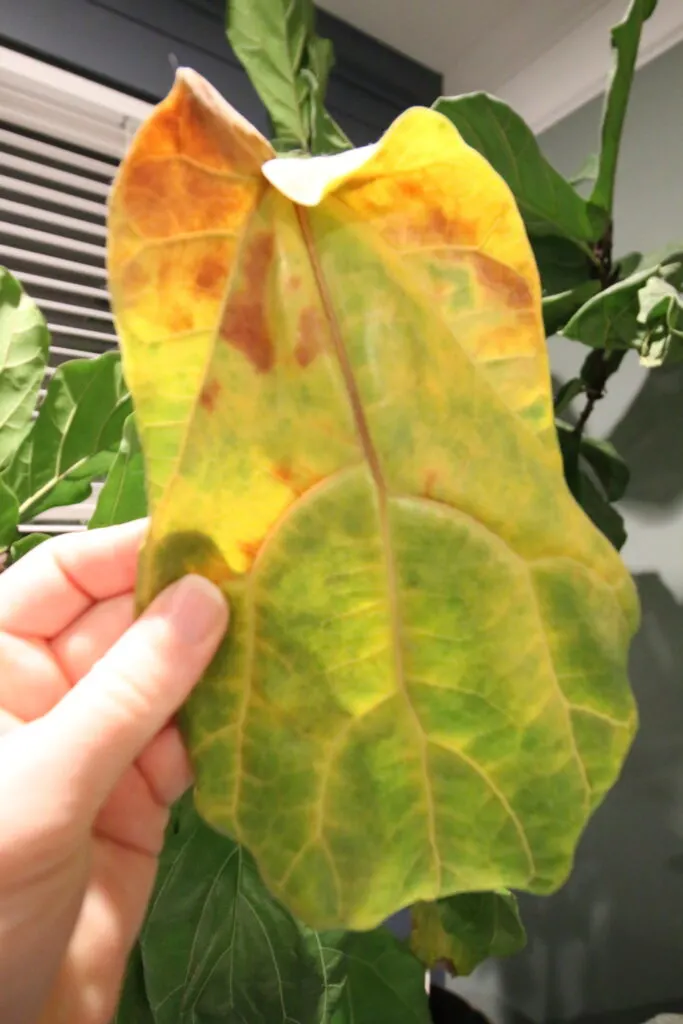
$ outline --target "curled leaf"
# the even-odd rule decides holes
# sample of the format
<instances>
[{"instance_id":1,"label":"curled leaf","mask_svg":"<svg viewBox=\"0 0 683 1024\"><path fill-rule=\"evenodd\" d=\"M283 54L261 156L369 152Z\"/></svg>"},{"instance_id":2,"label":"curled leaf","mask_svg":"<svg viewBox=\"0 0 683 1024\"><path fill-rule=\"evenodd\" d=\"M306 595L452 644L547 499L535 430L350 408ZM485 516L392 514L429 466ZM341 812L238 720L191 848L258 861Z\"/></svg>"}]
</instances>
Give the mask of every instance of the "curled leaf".
<instances>
[{"instance_id":1,"label":"curled leaf","mask_svg":"<svg viewBox=\"0 0 683 1024\"><path fill-rule=\"evenodd\" d=\"M269 145L197 76L184 70L171 94L139 133L116 181L111 207L109 264L114 306L146 464L152 524L138 579L141 603L189 569L222 585L232 604L232 629L183 715L197 776L197 803L202 816L249 847L268 886L299 916L315 926L369 929L403 905L460 891L512 886L547 892L565 879L582 825L616 776L633 734L636 715L625 675L626 650L638 616L634 587L618 556L566 491L554 425L537 271L519 213L506 184L439 113L417 108L402 114L377 145L331 157L273 159Z\"/></svg>"}]
</instances>

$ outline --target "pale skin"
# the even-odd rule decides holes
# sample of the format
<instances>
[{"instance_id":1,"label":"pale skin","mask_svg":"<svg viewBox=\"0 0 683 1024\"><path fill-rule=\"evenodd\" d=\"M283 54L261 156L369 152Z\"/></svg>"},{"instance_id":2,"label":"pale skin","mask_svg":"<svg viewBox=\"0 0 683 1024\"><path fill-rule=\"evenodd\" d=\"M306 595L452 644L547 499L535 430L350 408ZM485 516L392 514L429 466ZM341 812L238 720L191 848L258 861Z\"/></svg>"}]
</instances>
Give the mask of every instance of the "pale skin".
<instances>
[{"instance_id":1,"label":"pale skin","mask_svg":"<svg viewBox=\"0 0 683 1024\"><path fill-rule=\"evenodd\" d=\"M107 1024L114 1014L127 958L141 926L154 881L170 805L191 783L188 760L173 718L213 655L227 626L227 608L219 590L206 581L191 575L168 588L135 623L133 594L137 559L146 524L137 523L49 540L0 576L0 1020L5 1024Z\"/></svg>"}]
</instances>

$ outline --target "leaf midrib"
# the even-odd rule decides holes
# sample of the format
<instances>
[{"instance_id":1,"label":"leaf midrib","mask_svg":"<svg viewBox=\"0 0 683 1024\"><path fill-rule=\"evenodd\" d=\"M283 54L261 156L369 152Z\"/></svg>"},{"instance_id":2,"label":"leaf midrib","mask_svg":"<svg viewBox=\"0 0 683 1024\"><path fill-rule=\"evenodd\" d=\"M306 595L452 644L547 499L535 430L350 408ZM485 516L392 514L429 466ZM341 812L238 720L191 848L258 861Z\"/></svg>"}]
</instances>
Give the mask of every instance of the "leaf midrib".
<instances>
[{"instance_id":1,"label":"leaf midrib","mask_svg":"<svg viewBox=\"0 0 683 1024\"><path fill-rule=\"evenodd\" d=\"M343 379L357 431L377 493L380 534L384 553L389 601L390 626L392 634L395 675L399 691L403 697L418 739L424 787L428 837L433 856L437 890L440 891L442 866L437 842L435 804L429 781L428 752L427 738L408 691L400 637L402 624L398 600L398 587L397 572L390 534L387 491L378 455L374 445L351 364L339 328L331 296L316 252L315 243L306 211L300 206L295 206L295 211L329 329L334 350Z\"/></svg>"}]
</instances>

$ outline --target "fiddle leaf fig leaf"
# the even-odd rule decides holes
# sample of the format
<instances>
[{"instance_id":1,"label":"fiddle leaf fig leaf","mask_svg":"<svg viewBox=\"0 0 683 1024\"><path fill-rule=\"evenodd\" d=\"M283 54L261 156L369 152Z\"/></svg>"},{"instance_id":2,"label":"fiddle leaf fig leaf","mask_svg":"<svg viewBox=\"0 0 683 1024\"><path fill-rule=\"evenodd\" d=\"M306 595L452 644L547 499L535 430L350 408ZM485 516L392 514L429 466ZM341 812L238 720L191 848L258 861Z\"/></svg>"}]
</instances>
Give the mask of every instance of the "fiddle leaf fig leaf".
<instances>
[{"instance_id":1,"label":"fiddle leaf fig leaf","mask_svg":"<svg viewBox=\"0 0 683 1024\"><path fill-rule=\"evenodd\" d=\"M543 318L546 335L551 336L560 331L577 311L592 297L600 290L600 282L591 280L584 282L573 289L543 298L542 303Z\"/></svg>"},{"instance_id":2,"label":"fiddle leaf fig leaf","mask_svg":"<svg viewBox=\"0 0 683 1024\"><path fill-rule=\"evenodd\" d=\"M653 274L653 270L647 269L636 272L629 277L612 285L588 300L569 320L560 332L564 336L595 348L613 349L635 347L638 335L639 294L643 285Z\"/></svg>"},{"instance_id":3,"label":"fiddle leaf fig leaf","mask_svg":"<svg viewBox=\"0 0 683 1024\"><path fill-rule=\"evenodd\" d=\"M19 502L20 521L26 522L50 508L80 502L90 495L93 480L107 472L120 441L124 422L131 409L130 397L123 381L118 353L108 353L93 359L76 359L60 365L51 381L35 422L3 475L4 482L13 489Z\"/></svg>"},{"instance_id":4,"label":"fiddle leaf fig leaf","mask_svg":"<svg viewBox=\"0 0 683 1024\"><path fill-rule=\"evenodd\" d=\"M334 955L341 953L337 968L344 981L339 1002L331 1020L331 1024L376 1024L381 1021L389 1021L393 1024L430 1024L431 1020L425 988L425 969L407 947L383 927L368 932L344 932L336 934L323 933L321 940L325 948Z\"/></svg>"},{"instance_id":5,"label":"fiddle leaf fig leaf","mask_svg":"<svg viewBox=\"0 0 683 1024\"><path fill-rule=\"evenodd\" d=\"M556 423L560 448L562 453L565 478L572 495L591 520L618 552L622 548L627 538L623 517L610 503L608 492L622 495L629 478L628 470L614 450L614 464L608 467L607 461L611 447L608 443L593 440L577 432L570 424L558 419ZM582 465L582 458L589 465L604 487L604 493L600 492Z\"/></svg>"},{"instance_id":6,"label":"fiddle leaf fig leaf","mask_svg":"<svg viewBox=\"0 0 683 1024\"><path fill-rule=\"evenodd\" d=\"M19 517L19 508L16 496L12 490L0 479L0 551L4 551L12 542L15 538Z\"/></svg>"},{"instance_id":7,"label":"fiddle leaf fig leaf","mask_svg":"<svg viewBox=\"0 0 683 1024\"><path fill-rule=\"evenodd\" d=\"M585 392L585 383L579 378L574 378L562 385L558 391L554 401L555 414L560 415L571 403L576 397Z\"/></svg>"},{"instance_id":8,"label":"fiddle leaf fig leaf","mask_svg":"<svg viewBox=\"0 0 683 1024\"><path fill-rule=\"evenodd\" d=\"M604 231L607 223L604 213L588 204L545 158L530 128L516 112L502 101L482 92L451 98L439 98L433 107L450 119L467 143L481 153L508 184L514 195L529 232L536 236L556 235L569 240L590 256L589 243L597 241Z\"/></svg>"},{"instance_id":9,"label":"fiddle leaf fig leaf","mask_svg":"<svg viewBox=\"0 0 683 1024\"><path fill-rule=\"evenodd\" d=\"M683 294L672 282L653 275L638 293L639 312L637 318L641 328L638 344L642 364L648 367L657 367L667 363L683 361ZM672 275L676 280L680 279L677 265Z\"/></svg>"},{"instance_id":10,"label":"fiddle leaf fig leaf","mask_svg":"<svg viewBox=\"0 0 683 1024\"><path fill-rule=\"evenodd\" d=\"M540 237L531 235L530 239L541 280L543 296L548 298L575 290L587 285L591 285L591 291L598 283L596 275L596 266L587 254L565 239L552 235Z\"/></svg>"},{"instance_id":11,"label":"fiddle leaf fig leaf","mask_svg":"<svg viewBox=\"0 0 683 1024\"><path fill-rule=\"evenodd\" d=\"M628 643L638 621L635 588L621 560L566 491L555 429L537 271L521 218L506 184L441 114L420 108L406 111L375 146L329 157L272 159L270 147L195 74L184 71L171 94L138 134L115 183L110 210L109 279L145 463L152 520L137 582L143 607L169 582L191 569L214 580L231 600L232 627L182 716L196 771L198 809L204 818L251 850L265 883L290 910L312 927L371 929L400 907L462 891L515 887L546 893L564 881L586 818L615 779L634 732L635 711L625 672Z\"/></svg>"},{"instance_id":12,"label":"fiddle leaf fig leaf","mask_svg":"<svg viewBox=\"0 0 683 1024\"><path fill-rule=\"evenodd\" d=\"M584 434L581 439L581 455L592 468L604 489L607 499L611 502L621 499L625 494L630 478L630 473L626 463L610 442L589 437Z\"/></svg>"},{"instance_id":13,"label":"fiddle leaf fig leaf","mask_svg":"<svg viewBox=\"0 0 683 1024\"><path fill-rule=\"evenodd\" d=\"M601 132L601 148L596 179L590 200L611 215L613 204L617 165L622 135L637 58L643 24L653 13L657 5L657 0L632 0L624 20L612 29L611 39L615 58L614 68L607 93Z\"/></svg>"},{"instance_id":14,"label":"fiddle leaf fig leaf","mask_svg":"<svg viewBox=\"0 0 683 1024\"><path fill-rule=\"evenodd\" d=\"M317 153L336 152L350 148L351 143L324 107L327 81L334 59L331 42L315 36L315 10L312 0L232 0L227 6L227 33L229 41L269 113L273 126L278 151L297 151Z\"/></svg>"},{"instance_id":15,"label":"fiddle leaf fig leaf","mask_svg":"<svg viewBox=\"0 0 683 1024\"><path fill-rule=\"evenodd\" d=\"M428 968L443 965L454 975L466 975L472 972L479 963L492 956L498 957L509 956L521 950L526 945L526 934L520 919L516 899L507 889L490 892L460 894L431 903L417 903L412 910L411 949Z\"/></svg>"},{"instance_id":16,"label":"fiddle leaf fig leaf","mask_svg":"<svg viewBox=\"0 0 683 1024\"><path fill-rule=\"evenodd\" d=\"M117 1011L112 1024L156 1024L147 996L144 977L144 969L140 945L136 943L129 959Z\"/></svg>"},{"instance_id":17,"label":"fiddle leaf fig leaf","mask_svg":"<svg viewBox=\"0 0 683 1024\"><path fill-rule=\"evenodd\" d=\"M328 1024L341 992L341 983L335 974L340 954L323 950L319 937L295 921L268 893L248 852L229 839L214 832L198 818L188 794L174 812L161 856L155 889L140 940L145 987L155 1024L193 1024L197 1021L239 1021L243 1024Z\"/></svg>"},{"instance_id":18,"label":"fiddle leaf fig leaf","mask_svg":"<svg viewBox=\"0 0 683 1024\"><path fill-rule=\"evenodd\" d=\"M593 184L597 178L599 167L599 159L597 153L590 153L587 157L577 173L568 179L573 186L578 187L587 184Z\"/></svg>"},{"instance_id":19,"label":"fiddle leaf fig leaf","mask_svg":"<svg viewBox=\"0 0 683 1024\"><path fill-rule=\"evenodd\" d=\"M18 281L4 268L0 266L0 468L6 463L13 454L28 430L43 376L49 348L49 335L42 313L24 291Z\"/></svg>"},{"instance_id":20,"label":"fiddle leaf fig leaf","mask_svg":"<svg viewBox=\"0 0 683 1024\"><path fill-rule=\"evenodd\" d=\"M142 453L133 418L131 414L125 421L120 446L99 496L95 510L89 524L90 528L119 524L143 517L147 512L144 469Z\"/></svg>"},{"instance_id":21,"label":"fiddle leaf fig leaf","mask_svg":"<svg viewBox=\"0 0 683 1024\"><path fill-rule=\"evenodd\" d=\"M38 532L29 532L13 543L10 549L10 559L12 564L45 541L50 539L50 535Z\"/></svg>"}]
</instances>

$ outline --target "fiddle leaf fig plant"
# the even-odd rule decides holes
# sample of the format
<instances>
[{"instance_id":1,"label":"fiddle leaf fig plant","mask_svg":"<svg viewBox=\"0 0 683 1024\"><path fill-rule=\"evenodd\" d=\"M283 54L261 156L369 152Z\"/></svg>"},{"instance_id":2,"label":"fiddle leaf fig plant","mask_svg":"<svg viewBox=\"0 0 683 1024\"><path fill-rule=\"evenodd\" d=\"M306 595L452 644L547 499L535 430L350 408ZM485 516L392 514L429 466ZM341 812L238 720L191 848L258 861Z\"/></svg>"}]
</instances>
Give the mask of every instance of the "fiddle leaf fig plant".
<instances>
[{"instance_id":1,"label":"fiddle leaf fig plant","mask_svg":"<svg viewBox=\"0 0 683 1024\"><path fill-rule=\"evenodd\" d=\"M483 94L446 98L399 116L376 145L355 150L324 104L333 48L317 36L311 0L230 0L227 36L269 112L274 138L271 144L193 71L180 70L173 89L139 131L117 175L109 213L109 280L124 364L113 354L58 367L35 408L47 355L46 328L38 311L8 272L0 277L0 417L0 545L11 561L43 538L21 533L45 510L82 499L105 476L91 528L152 514L139 572L139 605L186 571L203 573L223 589L233 609L229 634L181 717L196 773L196 788L173 809L153 901L130 962L116 1024L376 1024L429 1024L425 969L467 973L486 957L514 954L526 941L511 888L548 894L566 879L583 826L617 776L637 725L625 664L639 614L634 586L617 552L627 537L617 504L628 491L629 469L611 444L590 435L591 414L630 349L652 368L681 358L683 265L680 244L659 255L614 254L612 212L620 143L641 31L657 0L633 0L613 36L615 60L598 151L578 177L587 197L549 165L528 126L505 103ZM551 395L546 336L558 332L587 347L581 372ZM410 935L402 941L386 928L387 917L410 907Z\"/></svg>"}]
</instances>

